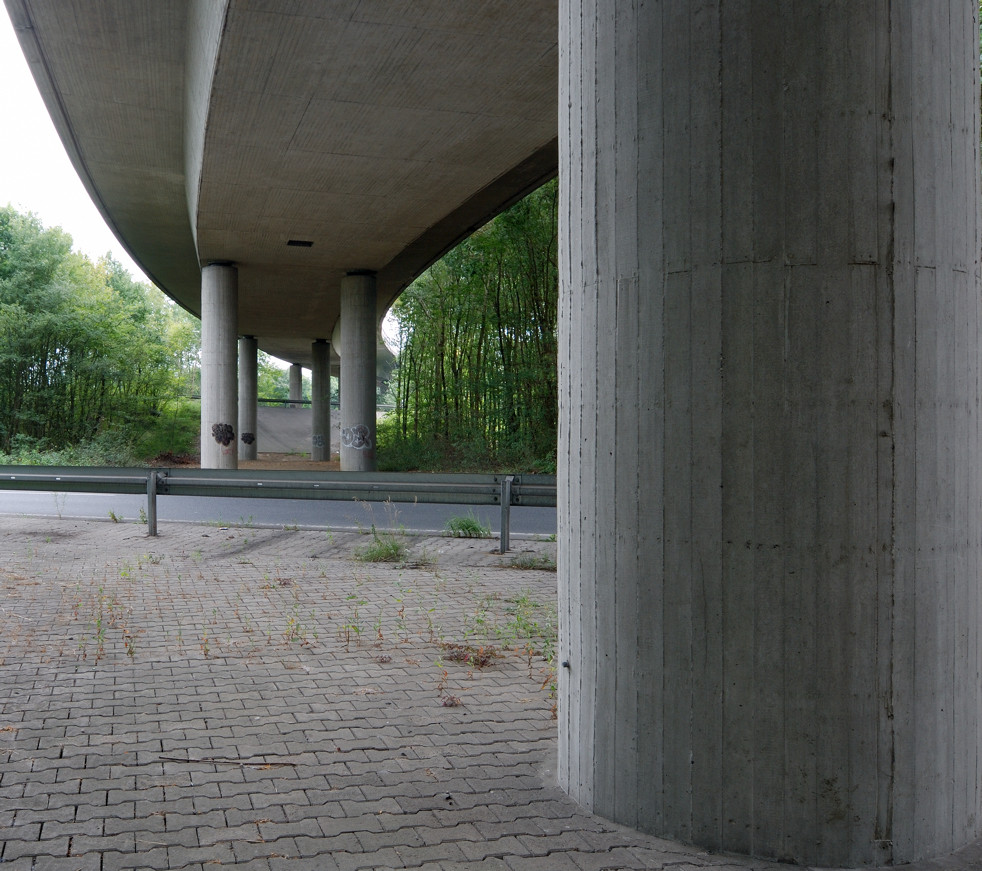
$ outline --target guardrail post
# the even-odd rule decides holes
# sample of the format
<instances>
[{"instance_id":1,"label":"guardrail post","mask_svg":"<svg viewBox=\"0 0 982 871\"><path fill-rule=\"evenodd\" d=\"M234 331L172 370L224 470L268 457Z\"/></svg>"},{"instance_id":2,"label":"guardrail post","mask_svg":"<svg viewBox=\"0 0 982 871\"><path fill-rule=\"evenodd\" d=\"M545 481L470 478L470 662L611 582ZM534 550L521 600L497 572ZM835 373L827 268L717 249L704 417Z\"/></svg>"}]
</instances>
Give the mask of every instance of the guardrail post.
<instances>
[{"instance_id":1,"label":"guardrail post","mask_svg":"<svg viewBox=\"0 0 982 871\"><path fill-rule=\"evenodd\" d=\"M510 520L511 488L515 477L510 475L504 477L501 483L501 490L500 505L501 509L500 536L500 541L499 552L503 554L509 550L510 544Z\"/></svg>"},{"instance_id":2,"label":"guardrail post","mask_svg":"<svg viewBox=\"0 0 982 871\"><path fill-rule=\"evenodd\" d=\"M156 470L151 469L148 475L147 482L147 517L148 535L152 537L157 537L157 474Z\"/></svg>"}]
</instances>

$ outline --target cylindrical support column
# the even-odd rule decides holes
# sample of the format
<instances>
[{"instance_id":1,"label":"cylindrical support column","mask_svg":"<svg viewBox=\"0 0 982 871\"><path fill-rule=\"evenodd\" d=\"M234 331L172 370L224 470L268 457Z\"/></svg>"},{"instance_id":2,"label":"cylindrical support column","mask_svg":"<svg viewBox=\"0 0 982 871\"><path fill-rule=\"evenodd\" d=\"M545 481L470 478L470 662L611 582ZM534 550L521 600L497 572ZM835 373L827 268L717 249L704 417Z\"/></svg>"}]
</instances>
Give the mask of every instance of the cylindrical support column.
<instances>
[{"instance_id":1,"label":"cylindrical support column","mask_svg":"<svg viewBox=\"0 0 982 871\"><path fill-rule=\"evenodd\" d=\"M822 866L895 865L950 851L980 836L980 576L982 572L982 454L980 450L979 131L978 25L975 4L939 2L722 3L699 0L599 4L565 0L560 22L560 351L559 554L560 618L559 780L575 799L601 815L656 834L722 850Z\"/></svg>"},{"instance_id":2,"label":"cylindrical support column","mask_svg":"<svg viewBox=\"0 0 982 871\"><path fill-rule=\"evenodd\" d=\"M377 352L376 329L376 287L374 273L349 273L341 282L341 346L340 393L343 398L341 409L341 470L346 471L376 471L375 439L376 435L376 368Z\"/></svg>"},{"instance_id":3,"label":"cylindrical support column","mask_svg":"<svg viewBox=\"0 0 982 871\"><path fill-rule=\"evenodd\" d=\"M239 405L239 429L240 437L239 457L244 460L254 460L257 456L258 447L257 443L258 369L258 346L256 338L251 336L244 336L239 339L238 401Z\"/></svg>"},{"instance_id":4,"label":"cylindrical support column","mask_svg":"<svg viewBox=\"0 0 982 871\"><path fill-rule=\"evenodd\" d=\"M237 397L237 269L232 265L215 263L202 268L201 309L201 468L237 469L237 444L235 428L238 422Z\"/></svg>"},{"instance_id":5,"label":"cylindrical support column","mask_svg":"<svg viewBox=\"0 0 982 871\"><path fill-rule=\"evenodd\" d=\"M316 340L312 346L312 356L313 360L311 384L312 406L312 438L311 459L315 461L331 460L331 422L330 399L330 343L324 340Z\"/></svg>"},{"instance_id":6,"label":"cylindrical support column","mask_svg":"<svg viewBox=\"0 0 982 871\"><path fill-rule=\"evenodd\" d=\"M303 383L302 368L300 364L293 363L289 370L289 398L291 402L291 408L297 409L301 407L300 402L303 398Z\"/></svg>"}]
</instances>

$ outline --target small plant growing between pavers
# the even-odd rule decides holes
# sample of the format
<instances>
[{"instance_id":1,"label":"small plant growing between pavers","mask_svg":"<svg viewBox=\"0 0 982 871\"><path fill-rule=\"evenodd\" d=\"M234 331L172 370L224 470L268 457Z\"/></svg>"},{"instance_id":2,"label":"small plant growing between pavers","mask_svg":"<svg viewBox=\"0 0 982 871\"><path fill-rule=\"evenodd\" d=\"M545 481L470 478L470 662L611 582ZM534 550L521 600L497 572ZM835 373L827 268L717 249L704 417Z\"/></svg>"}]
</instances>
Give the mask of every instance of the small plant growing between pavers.
<instances>
[{"instance_id":1,"label":"small plant growing between pavers","mask_svg":"<svg viewBox=\"0 0 982 871\"><path fill-rule=\"evenodd\" d=\"M492 633L496 631L495 619L490 610L501 597L497 592L486 595L480 599L474 610L466 619L463 632L466 643L470 643L472 639L481 638L488 642Z\"/></svg>"},{"instance_id":2,"label":"small plant growing between pavers","mask_svg":"<svg viewBox=\"0 0 982 871\"><path fill-rule=\"evenodd\" d=\"M373 522L370 531L373 540L368 544L356 548L354 553L355 559L364 562L390 562L397 563L402 561L406 558L408 551L405 541L394 533L384 532L379 532Z\"/></svg>"},{"instance_id":3,"label":"small plant growing between pavers","mask_svg":"<svg viewBox=\"0 0 982 871\"><path fill-rule=\"evenodd\" d=\"M347 619L339 626L338 636L345 644L346 650L349 649L353 636L357 646L362 632L360 608L367 604L368 600L360 597L359 593L353 592L346 595L346 600L349 604ZM357 581L356 589L360 588L362 581Z\"/></svg>"},{"instance_id":4,"label":"small plant growing between pavers","mask_svg":"<svg viewBox=\"0 0 982 871\"><path fill-rule=\"evenodd\" d=\"M521 641L527 660L530 679L534 669L533 660L540 656L546 664L542 671L542 688L550 690L550 696L554 698L557 690L555 661L558 636L558 619L555 606L544 606L533 598L530 591L526 589L509 601L505 611L510 615L507 623L498 630L499 637L506 645L514 647Z\"/></svg>"},{"instance_id":5,"label":"small plant growing between pavers","mask_svg":"<svg viewBox=\"0 0 982 871\"><path fill-rule=\"evenodd\" d=\"M508 567L513 568L527 570L538 570L555 572L557 569L556 561L551 557L545 554L523 553L515 557L508 563Z\"/></svg>"},{"instance_id":6,"label":"small plant growing between pavers","mask_svg":"<svg viewBox=\"0 0 982 871\"><path fill-rule=\"evenodd\" d=\"M450 693L444 694L441 699L441 705L444 707L460 707L463 703L459 697Z\"/></svg>"},{"instance_id":7,"label":"small plant growing between pavers","mask_svg":"<svg viewBox=\"0 0 982 871\"><path fill-rule=\"evenodd\" d=\"M441 645L443 652L441 658L455 663L465 663L473 667L482 669L492 664L494 660L499 654L498 650L492 646L483 646L477 647L446 642Z\"/></svg>"},{"instance_id":8,"label":"small plant growing between pavers","mask_svg":"<svg viewBox=\"0 0 982 871\"><path fill-rule=\"evenodd\" d=\"M382 626L384 606L380 605L378 614L373 625L376 640L379 644L384 640L384 636Z\"/></svg>"},{"instance_id":9,"label":"small plant growing between pavers","mask_svg":"<svg viewBox=\"0 0 982 871\"><path fill-rule=\"evenodd\" d=\"M491 538L491 530L489 526L478 519L471 510L467 515L450 517L446 522L444 529L446 533L454 537Z\"/></svg>"}]
</instances>

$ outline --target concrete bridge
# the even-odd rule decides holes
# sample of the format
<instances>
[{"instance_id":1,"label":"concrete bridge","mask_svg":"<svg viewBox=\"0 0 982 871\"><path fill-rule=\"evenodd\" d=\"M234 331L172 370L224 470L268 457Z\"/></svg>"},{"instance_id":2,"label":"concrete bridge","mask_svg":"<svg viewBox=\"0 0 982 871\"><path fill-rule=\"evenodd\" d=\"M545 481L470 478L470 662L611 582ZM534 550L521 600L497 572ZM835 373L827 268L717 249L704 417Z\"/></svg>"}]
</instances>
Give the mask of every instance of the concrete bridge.
<instances>
[{"instance_id":1,"label":"concrete bridge","mask_svg":"<svg viewBox=\"0 0 982 871\"><path fill-rule=\"evenodd\" d=\"M255 348L312 369L315 406L313 452L326 451L328 367L342 358L340 377L347 414L341 430L360 435L342 444L342 465L352 470L373 467L375 376L378 323L399 292L434 260L503 208L556 174L557 63L555 2L487 4L256 3L215 0L117 0L113 2L12 2L7 4L18 36L68 152L93 199L118 237L158 286L202 319L202 465L234 469L238 453L255 455ZM236 338L246 337L241 346L242 417L237 413Z\"/></svg>"},{"instance_id":2,"label":"concrete bridge","mask_svg":"<svg viewBox=\"0 0 982 871\"><path fill-rule=\"evenodd\" d=\"M982 545L978 11L974 0L766 3L671 0L614 3L476 2L5 0L66 145L93 195L132 252L166 291L204 318L205 431L235 435L235 337L252 336L271 353L327 371L328 343L341 344L342 393L359 426L369 405L363 394L380 314L413 275L478 223L550 175L558 159L561 188L560 782L584 806L633 827L717 849L825 866L897 864L952 852L982 835L980 580ZM234 451L213 451L209 463L234 462Z\"/></svg>"}]
</instances>

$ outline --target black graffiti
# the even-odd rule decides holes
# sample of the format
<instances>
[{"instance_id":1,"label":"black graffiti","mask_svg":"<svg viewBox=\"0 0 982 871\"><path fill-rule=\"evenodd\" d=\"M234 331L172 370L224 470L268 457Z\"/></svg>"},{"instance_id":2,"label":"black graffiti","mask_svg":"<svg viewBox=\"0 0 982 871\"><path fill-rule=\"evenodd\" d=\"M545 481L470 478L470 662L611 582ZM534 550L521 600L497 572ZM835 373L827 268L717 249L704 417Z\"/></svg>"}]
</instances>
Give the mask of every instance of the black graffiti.
<instances>
[{"instance_id":1,"label":"black graffiti","mask_svg":"<svg viewBox=\"0 0 982 871\"><path fill-rule=\"evenodd\" d=\"M253 444L256 440L256 436L250 432L246 432L241 435L241 440L244 444L249 445Z\"/></svg>"},{"instance_id":2,"label":"black graffiti","mask_svg":"<svg viewBox=\"0 0 982 871\"><path fill-rule=\"evenodd\" d=\"M372 438L370 428L362 423L349 428L344 428L342 432L342 444L346 447L363 450L372 448Z\"/></svg>"},{"instance_id":3,"label":"black graffiti","mask_svg":"<svg viewBox=\"0 0 982 871\"><path fill-rule=\"evenodd\" d=\"M220 423L212 425L212 434L217 443L227 447L235 440L235 433L233 428L230 424L224 423Z\"/></svg>"}]
</instances>

